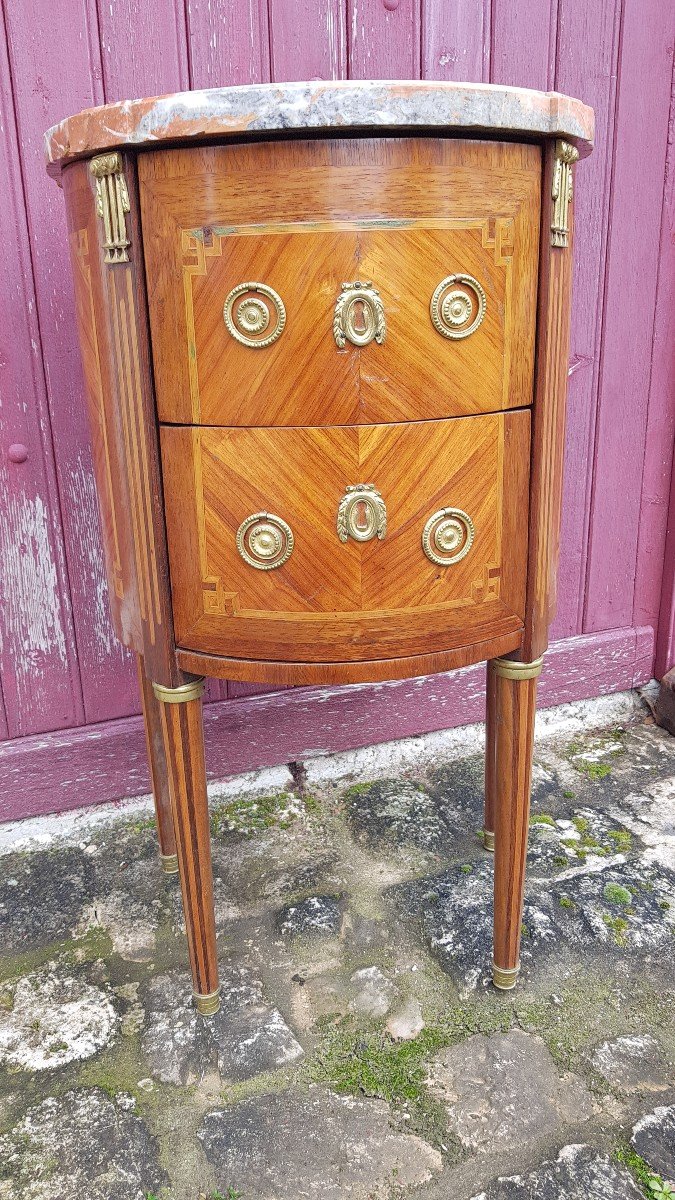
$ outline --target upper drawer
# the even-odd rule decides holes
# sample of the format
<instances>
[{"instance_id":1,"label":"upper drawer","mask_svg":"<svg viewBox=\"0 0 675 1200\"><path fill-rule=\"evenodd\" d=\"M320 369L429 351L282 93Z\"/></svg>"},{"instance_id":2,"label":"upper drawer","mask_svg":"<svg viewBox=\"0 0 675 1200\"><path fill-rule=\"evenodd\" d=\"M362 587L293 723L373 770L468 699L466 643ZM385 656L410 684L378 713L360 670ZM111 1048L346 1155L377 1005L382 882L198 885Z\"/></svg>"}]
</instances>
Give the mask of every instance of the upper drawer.
<instances>
[{"instance_id":1,"label":"upper drawer","mask_svg":"<svg viewBox=\"0 0 675 1200\"><path fill-rule=\"evenodd\" d=\"M374 423L465 415L528 405L532 393L539 221L540 153L537 146L428 139L375 139L264 144L145 153L139 160L144 237L159 417L168 422L240 426Z\"/></svg>"}]
</instances>

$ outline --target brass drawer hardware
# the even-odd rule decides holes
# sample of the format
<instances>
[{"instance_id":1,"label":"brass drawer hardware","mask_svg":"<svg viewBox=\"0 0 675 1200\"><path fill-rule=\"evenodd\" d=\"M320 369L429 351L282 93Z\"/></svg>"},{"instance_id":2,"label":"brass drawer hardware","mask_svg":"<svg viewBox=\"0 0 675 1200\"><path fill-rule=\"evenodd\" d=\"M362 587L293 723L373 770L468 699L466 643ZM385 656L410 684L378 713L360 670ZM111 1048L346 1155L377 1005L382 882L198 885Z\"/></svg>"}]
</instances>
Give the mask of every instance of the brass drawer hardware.
<instances>
[{"instance_id":1,"label":"brass drawer hardware","mask_svg":"<svg viewBox=\"0 0 675 1200\"><path fill-rule=\"evenodd\" d=\"M334 338L339 349L344 348L346 340L359 347L365 346L373 340L382 345L386 336L386 324L384 308L378 290L374 288L371 281L356 281L342 284L342 291L336 302L333 325Z\"/></svg>"},{"instance_id":2,"label":"brass drawer hardware","mask_svg":"<svg viewBox=\"0 0 675 1200\"><path fill-rule=\"evenodd\" d=\"M130 211L129 197L120 154L114 152L94 157L90 163L90 171L96 182L96 213L103 221L104 239L104 262L110 264L129 262L127 250L130 242L127 236L125 215Z\"/></svg>"},{"instance_id":3,"label":"brass drawer hardware","mask_svg":"<svg viewBox=\"0 0 675 1200\"><path fill-rule=\"evenodd\" d=\"M422 535L422 544L424 552L431 561L441 566L448 566L461 560L470 551L475 535L474 524L470 517L460 509L448 507L437 511L426 522Z\"/></svg>"},{"instance_id":4,"label":"brass drawer hardware","mask_svg":"<svg viewBox=\"0 0 675 1200\"><path fill-rule=\"evenodd\" d=\"M286 321L286 311L282 299L274 289L261 282L246 282L237 286L230 291L224 304L223 315L226 327L231 336L244 345L256 349L264 348L274 343L282 334ZM273 316L276 320L271 332L267 333ZM235 310L235 303L243 296Z\"/></svg>"},{"instance_id":5,"label":"brass drawer hardware","mask_svg":"<svg viewBox=\"0 0 675 1200\"><path fill-rule=\"evenodd\" d=\"M437 331L447 339L458 340L470 336L481 324L485 316L487 300L483 287L475 278L467 274L454 274L448 276L439 283L433 294L430 306L431 319Z\"/></svg>"},{"instance_id":6,"label":"brass drawer hardware","mask_svg":"<svg viewBox=\"0 0 675 1200\"><path fill-rule=\"evenodd\" d=\"M294 548L294 536L290 527L281 517L265 512L259 512L249 516L240 525L236 535L236 543L239 554L250 565L259 570L269 570L279 567L288 560Z\"/></svg>"},{"instance_id":7,"label":"brass drawer hardware","mask_svg":"<svg viewBox=\"0 0 675 1200\"><path fill-rule=\"evenodd\" d=\"M337 515L337 531L340 542L346 542L350 536L357 541L366 542L376 537L381 540L386 536L387 516L386 505L380 493L373 484L348 485L345 494L340 502Z\"/></svg>"},{"instance_id":8,"label":"brass drawer hardware","mask_svg":"<svg viewBox=\"0 0 675 1200\"><path fill-rule=\"evenodd\" d=\"M568 246L568 210L573 193L572 165L579 159L579 153L576 148L560 138L556 143L554 166L552 184L552 198L554 203L551 227L551 245L563 248Z\"/></svg>"}]
</instances>

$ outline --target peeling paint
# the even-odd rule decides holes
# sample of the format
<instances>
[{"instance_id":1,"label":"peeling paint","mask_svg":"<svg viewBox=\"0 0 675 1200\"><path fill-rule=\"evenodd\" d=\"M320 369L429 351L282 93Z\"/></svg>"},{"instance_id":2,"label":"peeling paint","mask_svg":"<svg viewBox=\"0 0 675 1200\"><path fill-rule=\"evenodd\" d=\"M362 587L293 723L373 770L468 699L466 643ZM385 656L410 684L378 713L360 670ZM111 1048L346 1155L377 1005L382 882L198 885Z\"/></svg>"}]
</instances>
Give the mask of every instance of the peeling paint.
<instances>
[{"instance_id":1,"label":"peeling paint","mask_svg":"<svg viewBox=\"0 0 675 1200\"><path fill-rule=\"evenodd\" d=\"M4 640L0 647L6 650L10 640L20 653L16 653L15 668L18 688L29 702L36 675L46 677L55 657L61 665L66 665L66 642L61 610L57 571L52 551L48 510L41 496L32 497L19 493L9 495L0 512L0 543L3 567L0 579L0 592L4 614Z\"/></svg>"}]
</instances>

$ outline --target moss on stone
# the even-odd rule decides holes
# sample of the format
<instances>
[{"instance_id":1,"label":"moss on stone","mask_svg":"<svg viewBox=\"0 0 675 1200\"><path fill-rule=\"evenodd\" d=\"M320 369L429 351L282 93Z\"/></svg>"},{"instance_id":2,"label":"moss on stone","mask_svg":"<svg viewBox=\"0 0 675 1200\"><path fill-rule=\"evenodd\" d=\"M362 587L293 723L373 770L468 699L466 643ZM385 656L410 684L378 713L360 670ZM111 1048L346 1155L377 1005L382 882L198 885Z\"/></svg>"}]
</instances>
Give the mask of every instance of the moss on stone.
<instances>
[{"instance_id":1,"label":"moss on stone","mask_svg":"<svg viewBox=\"0 0 675 1200\"><path fill-rule=\"evenodd\" d=\"M549 826L555 829L556 825L554 818L548 814L538 813L540 814L535 813L530 816L530 825L544 825Z\"/></svg>"},{"instance_id":2,"label":"moss on stone","mask_svg":"<svg viewBox=\"0 0 675 1200\"><path fill-rule=\"evenodd\" d=\"M214 838L228 834L237 834L246 838L273 827L287 828L300 812L298 799L285 791L265 796L240 796L226 804L214 808L211 817L211 828Z\"/></svg>"},{"instance_id":3,"label":"moss on stone","mask_svg":"<svg viewBox=\"0 0 675 1200\"><path fill-rule=\"evenodd\" d=\"M667 1197L675 1195L664 1181L661 1176L652 1171L645 1159L641 1156L627 1143L622 1143L615 1151L614 1156L619 1163L628 1169L645 1196L653 1200L667 1200Z\"/></svg>"},{"instance_id":4,"label":"moss on stone","mask_svg":"<svg viewBox=\"0 0 675 1200\"><path fill-rule=\"evenodd\" d=\"M610 903L624 907L631 907L633 896L629 889L621 885L614 882L608 882L603 889L603 895L605 900Z\"/></svg>"},{"instance_id":5,"label":"moss on stone","mask_svg":"<svg viewBox=\"0 0 675 1200\"><path fill-rule=\"evenodd\" d=\"M611 933L616 945L622 948L626 947L628 939L627 940L628 922L624 917L614 916L610 914L602 913L602 920Z\"/></svg>"},{"instance_id":6,"label":"moss on stone","mask_svg":"<svg viewBox=\"0 0 675 1200\"><path fill-rule=\"evenodd\" d=\"M576 908L576 905L572 899L565 895L559 896L559 905L565 909L572 910Z\"/></svg>"}]
</instances>

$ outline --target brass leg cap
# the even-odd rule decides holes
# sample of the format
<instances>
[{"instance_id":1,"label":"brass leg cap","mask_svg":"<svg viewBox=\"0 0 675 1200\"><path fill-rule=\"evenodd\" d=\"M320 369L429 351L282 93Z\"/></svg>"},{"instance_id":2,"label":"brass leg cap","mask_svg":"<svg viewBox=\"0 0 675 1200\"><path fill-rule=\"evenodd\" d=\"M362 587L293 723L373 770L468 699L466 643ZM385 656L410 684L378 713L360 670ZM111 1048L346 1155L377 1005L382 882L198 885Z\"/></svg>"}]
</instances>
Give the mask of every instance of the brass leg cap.
<instances>
[{"instance_id":1,"label":"brass leg cap","mask_svg":"<svg viewBox=\"0 0 675 1200\"><path fill-rule=\"evenodd\" d=\"M493 962L493 983L496 988L503 991L511 990L515 987L520 969L520 964L513 968L507 969L499 967Z\"/></svg>"},{"instance_id":2,"label":"brass leg cap","mask_svg":"<svg viewBox=\"0 0 675 1200\"><path fill-rule=\"evenodd\" d=\"M203 994L193 993L193 996L197 1010L202 1015L207 1016L214 1015L220 1009L220 985L216 990L208 994Z\"/></svg>"},{"instance_id":3,"label":"brass leg cap","mask_svg":"<svg viewBox=\"0 0 675 1200\"><path fill-rule=\"evenodd\" d=\"M161 868L164 873L171 874L178 873L179 869L177 854L166 855L162 854L160 856Z\"/></svg>"},{"instance_id":4,"label":"brass leg cap","mask_svg":"<svg viewBox=\"0 0 675 1200\"><path fill-rule=\"evenodd\" d=\"M495 838L494 831L483 829L483 841L484 847L487 851L494 852L495 848Z\"/></svg>"}]
</instances>

